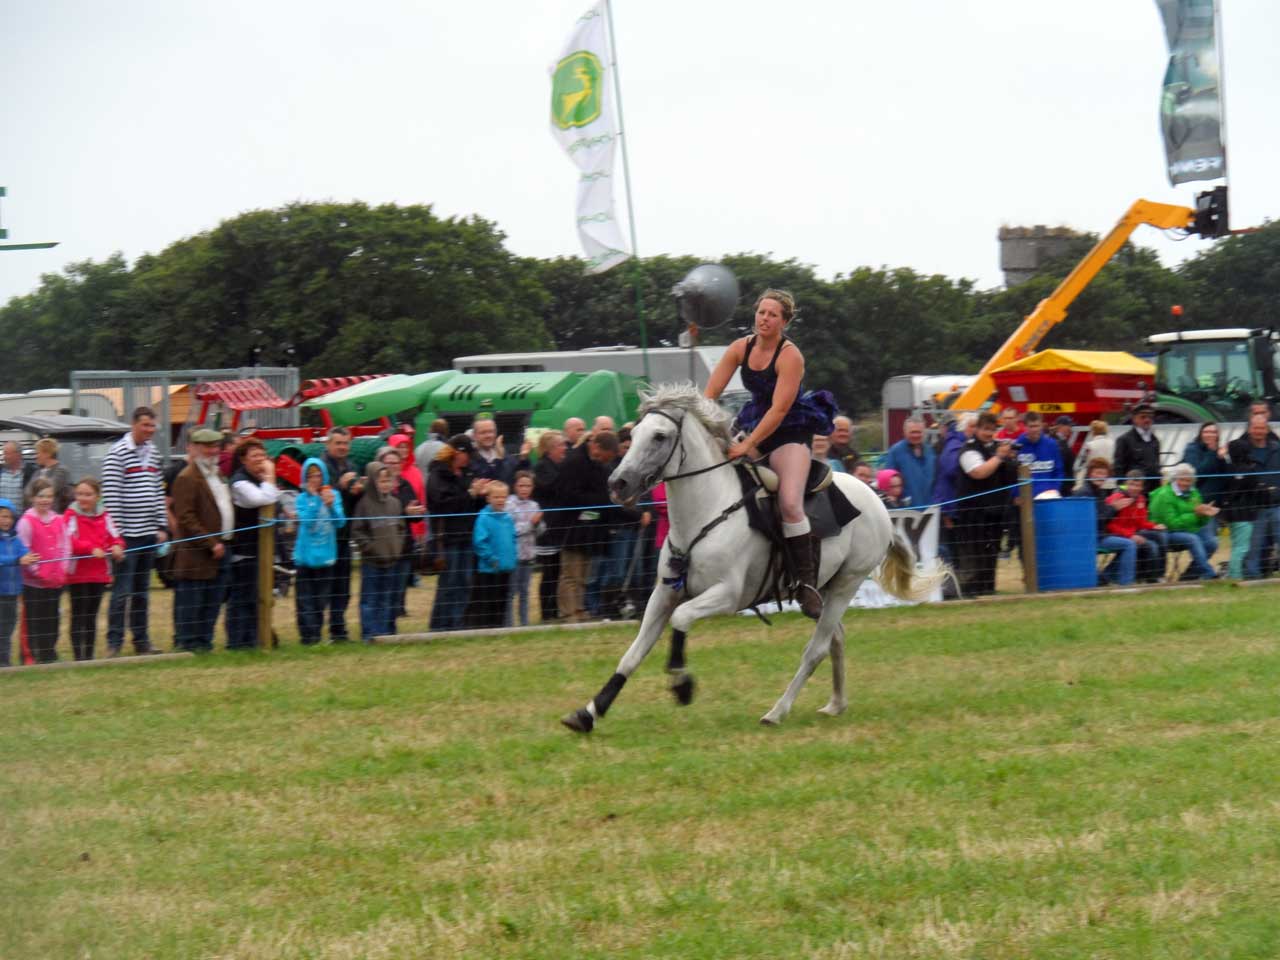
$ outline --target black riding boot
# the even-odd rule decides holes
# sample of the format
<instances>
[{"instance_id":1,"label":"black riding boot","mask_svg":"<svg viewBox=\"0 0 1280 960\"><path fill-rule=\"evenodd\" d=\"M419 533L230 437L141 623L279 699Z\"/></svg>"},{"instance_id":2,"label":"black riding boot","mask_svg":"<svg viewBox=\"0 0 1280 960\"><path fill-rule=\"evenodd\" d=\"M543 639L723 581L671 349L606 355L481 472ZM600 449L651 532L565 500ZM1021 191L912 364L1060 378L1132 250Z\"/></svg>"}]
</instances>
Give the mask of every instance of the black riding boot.
<instances>
[{"instance_id":1,"label":"black riding boot","mask_svg":"<svg viewBox=\"0 0 1280 960\"><path fill-rule=\"evenodd\" d=\"M786 538L787 549L796 578L795 598L799 603L804 614L813 619L819 619L823 610L823 602L816 586L816 574L813 544L811 534L808 533Z\"/></svg>"}]
</instances>

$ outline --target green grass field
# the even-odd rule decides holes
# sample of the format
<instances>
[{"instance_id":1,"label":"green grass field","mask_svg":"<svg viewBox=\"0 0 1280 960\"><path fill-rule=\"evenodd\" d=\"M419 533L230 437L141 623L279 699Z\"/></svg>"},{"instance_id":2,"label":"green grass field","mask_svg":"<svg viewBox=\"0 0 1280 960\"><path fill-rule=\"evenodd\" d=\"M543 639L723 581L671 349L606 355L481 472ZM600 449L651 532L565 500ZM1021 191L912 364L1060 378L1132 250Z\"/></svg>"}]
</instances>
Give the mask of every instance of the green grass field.
<instances>
[{"instance_id":1,"label":"green grass field","mask_svg":"<svg viewBox=\"0 0 1280 960\"><path fill-rule=\"evenodd\" d=\"M807 631L801 620L717 619L690 635L690 666L701 684L692 707L673 705L655 652L590 738L563 731L556 718L596 691L631 638L625 627L442 641L416 646L301 649L114 668L30 672L0 677L0 959L33 958L791 958L1268 958L1280 955L1280 668L1276 590L1215 586L1197 590L849 613L850 712L834 721L814 713L829 695L829 671L820 670L781 729L757 725L794 671Z\"/></svg>"}]
</instances>

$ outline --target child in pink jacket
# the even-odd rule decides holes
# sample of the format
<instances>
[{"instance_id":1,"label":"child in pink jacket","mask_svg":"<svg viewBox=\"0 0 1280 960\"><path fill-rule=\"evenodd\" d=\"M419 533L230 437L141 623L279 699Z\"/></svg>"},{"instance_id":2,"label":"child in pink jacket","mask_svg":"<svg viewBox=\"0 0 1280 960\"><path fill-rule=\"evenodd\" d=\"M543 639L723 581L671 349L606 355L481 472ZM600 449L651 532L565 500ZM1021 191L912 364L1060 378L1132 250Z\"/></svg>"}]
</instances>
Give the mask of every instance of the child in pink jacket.
<instances>
[{"instance_id":1,"label":"child in pink jacket","mask_svg":"<svg viewBox=\"0 0 1280 960\"><path fill-rule=\"evenodd\" d=\"M64 513L73 558L68 565L67 582L71 600L71 616L70 631L72 648L76 661L93 659L96 640L97 616L104 592L112 580L111 560L122 560L125 544L110 515L100 502L101 488L98 480L87 476L74 487L74 503Z\"/></svg>"},{"instance_id":2,"label":"child in pink jacket","mask_svg":"<svg viewBox=\"0 0 1280 960\"><path fill-rule=\"evenodd\" d=\"M67 560L71 552L64 517L53 510L55 491L50 480L42 478L33 481L29 489L32 505L19 520L17 534L37 561L23 568L23 606L31 653L37 664L57 661L56 647L59 631L59 598L66 579Z\"/></svg>"}]
</instances>

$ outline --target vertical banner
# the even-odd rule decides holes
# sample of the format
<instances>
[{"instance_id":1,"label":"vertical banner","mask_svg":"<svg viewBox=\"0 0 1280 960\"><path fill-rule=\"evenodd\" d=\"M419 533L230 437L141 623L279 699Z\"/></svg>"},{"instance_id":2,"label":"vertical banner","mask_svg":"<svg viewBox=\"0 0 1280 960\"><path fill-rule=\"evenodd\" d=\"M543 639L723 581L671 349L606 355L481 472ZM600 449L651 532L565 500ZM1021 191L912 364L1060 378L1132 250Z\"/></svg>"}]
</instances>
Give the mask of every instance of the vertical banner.
<instances>
[{"instance_id":1,"label":"vertical banner","mask_svg":"<svg viewBox=\"0 0 1280 960\"><path fill-rule=\"evenodd\" d=\"M599 0L578 20L562 54L551 71L551 131L580 171L576 216L579 236L588 260L588 273L602 273L630 257L615 212L613 168L618 136L608 74L609 55L606 22L606 0Z\"/></svg>"},{"instance_id":2,"label":"vertical banner","mask_svg":"<svg viewBox=\"0 0 1280 960\"><path fill-rule=\"evenodd\" d=\"M1171 185L1192 181L1224 178L1227 172L1222 130L1222 104L1216 31L1215 0L1156 0L1164 24L1170 56L1164 79L1161 103L1161 123L1166 153L1168 174Z\"/></svg>"}]
</instances>

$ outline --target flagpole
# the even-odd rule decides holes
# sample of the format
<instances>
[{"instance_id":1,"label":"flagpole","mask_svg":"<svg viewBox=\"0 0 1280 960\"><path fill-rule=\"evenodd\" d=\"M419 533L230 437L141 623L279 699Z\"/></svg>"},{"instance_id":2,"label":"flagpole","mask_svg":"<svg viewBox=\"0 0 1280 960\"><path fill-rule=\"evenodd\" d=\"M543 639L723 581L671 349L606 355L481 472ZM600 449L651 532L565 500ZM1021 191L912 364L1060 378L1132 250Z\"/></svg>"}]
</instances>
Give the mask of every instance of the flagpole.
<instances>
[{"instance_id":1,"label":"flagpole","mask_svg":"<svg viewBox=\"0 0 1280 960\"><path fill-rule=\"evenodd\" d=\"M1223 175L1224 185L1229 185L1229 171L1227 141L1227 115L1225 95L1225 71L1224 44L1221 13L1221 0L1214 0L1214 20L1215 38L1218 74L1218 91L1220 110L1219 124L1222 147L1224 168Z\"/></svg>"},{"instance_id":2,"label":"flagpole","mask_svg":"<svg viewBox=\"0 0 1280 960\"><path fill-rule=\"evenodd\" d=\"M611 0L604 0L607 18L610 63L614 84L618 115L618 137L621 142L624 179L629 228L633 260L633 280L636 302L636 314L640 332L644 379L646 383L650 383L647 328L644 315L643 304L642 273L636 236L636 225L632 197L627 142L624 123L620 79L618 68Z\"/></svg>"}]
</instances>

